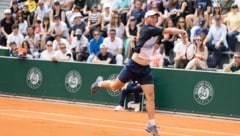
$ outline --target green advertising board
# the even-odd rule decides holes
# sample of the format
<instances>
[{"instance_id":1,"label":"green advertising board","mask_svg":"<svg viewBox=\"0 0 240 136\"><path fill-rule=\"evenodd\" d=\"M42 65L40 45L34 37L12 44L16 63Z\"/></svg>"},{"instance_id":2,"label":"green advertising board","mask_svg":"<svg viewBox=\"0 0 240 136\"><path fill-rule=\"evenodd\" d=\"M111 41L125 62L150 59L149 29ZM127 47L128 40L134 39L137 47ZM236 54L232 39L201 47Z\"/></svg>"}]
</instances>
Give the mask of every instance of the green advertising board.
<instances>
[{"instance_id":1,"label":"green advertising board","mask_svg":"<svg viewBox=\"0 0 240 136\"><path fill-rule=\"evenodd\" d=\"M109 90L102 89L95 95L91 94L90 89L91 84L95 81L98 76L101 76L105 79L114 80L123 66L109 65L102 65L82 63L74 62L75 63L61 62L56 62L36 60L30 60L4 57L0 57L0 93L7 94L43 98L58 99L72 101L76 101L100 104L117 105L119 100L120 90L113 92ZM197 71L191 71L171 69L154 69L152 71L155 84L155 93L156 109L170 111L178 112L197 113L211 115L215 115L236 117L240 117L240 111L239 107L240 101L239 97L240 95L240 87L238 84L240 81L239 75L213 72Z\"/></svg>"}]
</instances>

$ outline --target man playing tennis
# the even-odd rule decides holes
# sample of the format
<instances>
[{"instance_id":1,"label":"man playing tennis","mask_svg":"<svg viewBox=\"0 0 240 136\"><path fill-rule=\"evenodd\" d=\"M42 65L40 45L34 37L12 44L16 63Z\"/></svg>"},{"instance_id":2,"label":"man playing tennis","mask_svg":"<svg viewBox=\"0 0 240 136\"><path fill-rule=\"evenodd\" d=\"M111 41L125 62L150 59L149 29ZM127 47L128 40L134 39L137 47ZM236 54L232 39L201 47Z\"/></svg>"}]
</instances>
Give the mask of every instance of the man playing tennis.
<instances>
[{"instance_id":1,"label":"man playing tennis","mask_svg":"<svg viewBox=\"0 0 240 136\"><path fill-rule=\"evenodd\" d=\"M166 34L182 34L187 33L184 31L179 29L173 28L168 28L164 29L160 27L155 26L158 21L159 13L152 10L149 11L145 13L145 25L143 25L140 31L140 38L134 50L132 57L121 71L119 75L116 80L112 81L113 80L108 80L102 81L103 79L102 77L98 77L96 81L92 84L91 89L91 93L95 93L101 88L105 88L114 91L124 86L124 84L133 79L133 80L137 80L140 84L143 91L146 97L147 102L146 105L147 112L149 120L149 124L146 126L145 130L150 133L154 136L159 136L159 135L155 122L154 115L155 111L154 88L153 77L152 79L151 69L149 65L150 61L150 58L153 54L154 46L157 39L159 35Z\"/></svg>"}]
</instances>

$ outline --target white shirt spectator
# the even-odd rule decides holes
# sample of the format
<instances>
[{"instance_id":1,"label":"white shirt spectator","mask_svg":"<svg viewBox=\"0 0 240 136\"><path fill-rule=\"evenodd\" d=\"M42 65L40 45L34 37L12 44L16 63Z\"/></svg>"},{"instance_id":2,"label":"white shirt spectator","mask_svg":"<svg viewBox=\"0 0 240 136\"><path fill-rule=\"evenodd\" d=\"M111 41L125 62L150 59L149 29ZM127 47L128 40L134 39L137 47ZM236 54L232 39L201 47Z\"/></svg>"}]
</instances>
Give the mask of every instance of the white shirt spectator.
<instances>
[{"instance_id":1,"label":"white shirt spectator","mask_svg":"<svg viewBox=\"0 0 240 136\"><path fill-rule=\"evenodd\" d=\"M62 36L65 38L69 38L69 34L68 29L66 23L65 23L61 21L58 26L57 24L56 26L56 23L54 23L53 27L53 31L55 31L55 33L61 33L59 32L64 31Z\"/></svg>"},{"instance_id":2,"label":"white shirt spectator","mask_svg":"<svg viewBox=\"0 0 240 136\"><path fill-rule=\"evenodd\" d=\"M45 50L41 53L40 58L40 59L45 60L51 60L54 55L55 55L55 51L50 52L47 50Z\"/></svg>"},{"instance_id":3,"label":"white shirt spectator","mask_svg":"<svg viewBox=\"0 0 240 136\"><path fill-rule=\"evenodd\" d=\"M71 45L71 48L76 48L76 52L81 52L83 47L88 47L88 39L83 35L82 35L80 40L78 40L76 36L74 37Z\"/></svg>"},{"instance_id":4,"label":"white shirt spectator","mask_svg":"<svg viewBox=\"0 0 240 136\"><path fill-rule=\"evenodd\" d=\"M15 42L17 46L17 48L20 48L22 43L24 40L24 36L19 32L18 31L17 35L14 35L12 32L7 38L7 44L8 46L11 42Z\"/></svg>"},{"instance_id":5,"label":"white shirt spectator","mask_svg":"<svg viewBox=\"0 0 240 136\"><path fill-rule=\"evenodd\" d=\"M188 45L185 45L181 42L183 41L180 41L176 43L173 50L175 53L181 54L185 54L186 49ZM190 43L191 42L187 43L190 44Z\"/></svg>"},{"instance_id":6,"label":"white shirt spectator","mask_svg":"<svg viewBox=\"0 0 240 136\"><path fill-rule=\"evenodd\" d=\"M105 46L106 44L107 47L109 52L110 52L114 55L112 56L116 56L118 52L118 49L123 48L123 43L122 39L121 39L117 37L114 38L116 39L112 42L110 38L111 37L106 37L108 38L105 38L103 42Z\"/></svg>"},{"instance_id":7,"label":"white shirt spectator","mask_svg":"<svg viewBox=\"0 0 240 136\"><path fill-rule=\"evenodd\" d=\"M70 56L69 60L67 61L72 62L75 60L73 60L73 56L70 50L67 50L66 53L61 53L63 52L59 50L55 52L54 57L55 57L59 60L65 60L67 56Z\"/></svg>"},{"instance_id":8,"label":"white shirt spectator","mask_svg":"<svg viewBox=\"0 0 240 136\"><path fill-rule=\"evenodd\" d=\"M19 28L19 31L23 34L27 34L27 30L28 24L26 20L23 20L25 21L18 24Z\"/></svg>"},{"instance_id":9,"label":"white shirt spectator","mask_svg":"<svg viewBox=\"0 0 240 136\"><path fill-rule=\"evenodd\" d=\"M38 6L35 12L36 19L38 20L38 19L42 21L43 21L44 16L49 16L49 12L50 12L48 8L44 6L42 9Z\"/></svg>"},{"instance_id":10,"label":"white shirt spectator","mask_svg":"<svg viewBox=\"0 0 240 136\"><path fill-rule=\"evenodd\" d=\"M64 43L66 45L67 49L71 50L69 49L71 49L71 45L70 44L66 39L62 38L60 40L56 40L56 38L53 42L53 50L55 50L55 51L59 49L59 45L60 43Z\"/></svg>"}]
</instances>

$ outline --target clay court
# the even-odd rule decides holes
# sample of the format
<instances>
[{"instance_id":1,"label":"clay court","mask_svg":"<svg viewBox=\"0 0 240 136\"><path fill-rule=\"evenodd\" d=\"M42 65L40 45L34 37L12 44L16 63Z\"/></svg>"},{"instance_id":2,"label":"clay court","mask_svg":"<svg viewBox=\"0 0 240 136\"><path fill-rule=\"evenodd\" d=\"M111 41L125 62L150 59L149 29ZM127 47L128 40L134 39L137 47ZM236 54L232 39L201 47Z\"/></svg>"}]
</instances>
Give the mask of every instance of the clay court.
<instances>
[{"instance_id":1,"label":"clay court","mask_svg":"<svg viewBox=\"0 0 240 136\"><path fill-rule=\"evenodd\" d=\"M147 120L147 116L145 112L138 112L138 113L127 111L116 112L111 108L96 106L88 106L80 104L71 104L56 102L50 102L9 97L0 97L0 135L3 136L149 136L151 135L144 131ZM161 113L156 113L156 119L157 123L160 127L159 129L161 136L240 136L240 122L238 121L222 119L215 119L204 117L198 117Z\"/></svg>"}]
</instances>

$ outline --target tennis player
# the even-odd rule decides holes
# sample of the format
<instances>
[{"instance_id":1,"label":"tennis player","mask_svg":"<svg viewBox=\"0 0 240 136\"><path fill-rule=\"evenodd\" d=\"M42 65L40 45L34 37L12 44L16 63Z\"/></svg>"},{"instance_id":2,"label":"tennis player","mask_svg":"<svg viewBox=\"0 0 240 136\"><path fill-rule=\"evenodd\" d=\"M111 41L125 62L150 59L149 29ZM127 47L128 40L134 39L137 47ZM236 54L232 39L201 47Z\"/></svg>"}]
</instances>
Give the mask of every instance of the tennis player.
<instances>
[{"instance_id":1,"label":"tennis player","mask_svg":"<svg viewBox=\"0 0 240 136\"><path fill-rule=\"evenodd\" d=\"M132 57L121 71L119 75L116 80L112 81L113 80L105 80L104 82L102 77L98 77L96 81L92 84L91 88L91 92L94 94L101 88L109 89L110 90L115 91L124 86L124 84L133 79L133 80L137 80L140 84L143 91L146 97L147 102L146 105L147 112L149 120L149 124L146 126L145 130L150 133L154 136L159 136L159 135L155 122L154 115L155 111L154 88L153 77L152 79L151 69L149 65L150 61L150 58L153 54L154 46L157 39L159 35L166 34L182 34L182 35L187 32L184 31L179 29L173 28L166 28L164 29L160 27L156 27L156 23L158 22L158 18L160 15L159 13L152 10L149 10L145 15L145 24L141 27L140 34L140 38L134 50Z\"/></svg>"}]
</instances>

